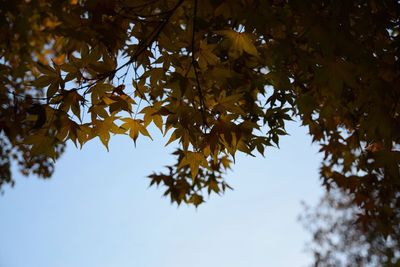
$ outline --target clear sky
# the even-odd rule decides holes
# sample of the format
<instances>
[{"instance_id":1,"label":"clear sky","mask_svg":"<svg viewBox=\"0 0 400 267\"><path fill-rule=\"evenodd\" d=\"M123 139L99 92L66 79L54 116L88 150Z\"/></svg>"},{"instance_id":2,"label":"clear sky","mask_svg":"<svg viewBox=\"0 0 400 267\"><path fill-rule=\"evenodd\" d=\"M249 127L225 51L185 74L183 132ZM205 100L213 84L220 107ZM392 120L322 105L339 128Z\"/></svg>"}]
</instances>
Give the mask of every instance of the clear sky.
<instances>
[{"instance_id":1,"label":"clear sky","mask_svg":"<svg viewBox=\"0 0 400 267\"><path fill-rule=\"evenodd\" d=\"M11 189L6 187L4 195L0 196L0 267L187 267L217 266L222 267L286 267L305 266L311 262L311 256L304 252L304 245L310 237L297 220L297 216L302 212L301 199L310 204L316 203L322 193L321 183L318 177L318 169L321 159L316 145L311 145L311 138L305 134L307 130L292 122L286 129L292 135L281 138L281 149L270 149L264 157L239 156L233 170L227 174L227 180L235 188L221 196L211 196L199 208L171 205L168 199L162 197L163 188L148 188L149 179L145 177L153 171L159 171L174 160L170 153L173 147L164 147L166 140L155 134L155 142L140 136L135 149L133 142L124 136L114 137L110 144L110 153L97 140L90 142L81 150L69 145L67 151L57 163L55 175L49 180L41 180L31 177L27 179L16 174L16 186Z\"/></svg>"}]
</instances>

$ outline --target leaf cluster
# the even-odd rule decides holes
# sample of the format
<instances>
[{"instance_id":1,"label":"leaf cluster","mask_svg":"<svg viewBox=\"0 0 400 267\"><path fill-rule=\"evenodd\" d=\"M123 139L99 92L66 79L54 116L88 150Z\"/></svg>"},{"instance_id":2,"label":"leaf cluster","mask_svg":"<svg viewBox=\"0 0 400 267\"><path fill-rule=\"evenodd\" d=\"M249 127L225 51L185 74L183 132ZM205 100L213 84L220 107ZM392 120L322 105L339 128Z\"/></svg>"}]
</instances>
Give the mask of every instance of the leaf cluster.
<instances>
[{"instance_id":1,"label":"leaf cluster","mask_svg":"<svg viewBox=\"0 0 400 267\"><path fill-rule=\"evenodd\" d=\"M168 167L167 174L150 174L151 184L164 184L172 201L199 204L204 201L201 192L222 192L228 187L221 176L238 152L254 155L266 153L271 146L279 146L279 136L286 135L285 122L297 118L308 128L314 142L318 143L324 156L320 172L325 188L339 187L344 190L360 208L359 223L367 228L371 221L385 226L380 233L388 237L399 222L394 212L399 208L400 176L399 65L399 2L378 0L360 1L204 0L132 0L110 1L102 0L24 1L2 1L0 8L1 31L0 38L0 143L0 185L13 182L9 165L16 159L24 174L35 173L43 177L51 176L54 161L59 157L66 142L70 141L80 146L97 137L107 148L111 136L117 134L129 135L135 143L140 136L150 137L148 126L153 124L178 147L175 153L177 164Z\"/></svg>"}]
</instances>

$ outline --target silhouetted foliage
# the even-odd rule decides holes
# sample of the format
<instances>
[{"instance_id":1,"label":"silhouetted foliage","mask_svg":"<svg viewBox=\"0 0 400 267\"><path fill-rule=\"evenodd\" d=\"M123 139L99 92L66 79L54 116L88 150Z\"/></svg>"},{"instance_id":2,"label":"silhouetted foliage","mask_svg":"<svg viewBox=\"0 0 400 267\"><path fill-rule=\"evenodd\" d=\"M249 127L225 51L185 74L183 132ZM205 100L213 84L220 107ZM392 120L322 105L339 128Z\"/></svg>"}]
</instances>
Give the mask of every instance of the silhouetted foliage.
<instances>
[{"instance_id":1,"label":"silhouetted foliage","mask_svg":"<svg viewBox=\"0 0 400 267\"><path fill-rule=\"evenodd\" d=\"M307 245L307 250L313 253L314 257L314 266L341 267L400 266L400 224L394 225L394 230L388 237L381 234L382 230L385 226L373 221L364 228L362 224L358 221L358 215L361 210L359 207L355 206L352 200L346 193L336 189L332 190L323 197L318 205L312 209L308 206L305 207L305 212L300 218L303 224L312 235L312 242ZM395 216L399 221L400 215L400 211L397 209Z\"/></svg>"},{"instance_id":2,"label":"silhouetted foliage","mask_svg":"<svg viewBox=\"0 0 400 267\"><path fill-rule=\"evenodd\" d=\"M399 103L400 96L399 31L400 4L397 0L341 1L231 0L115 0L12 0L0 2L0 143L0 185L13 182L9 167L12 161L17 162L22 173L49 177L53 170L53 161L59 157L67 140L81 146L97 136L107 148L111 134L128 134L135 142L140 135L151 137L146 127L151 123L170 136L168 143L174 142L180 146L176 151L177 163L168 168L170 172L150 175L151 183L165 185L172 202L197 204L203 203L202 191L222 193L227 187L222 175L238 151L252 155L258 152L262 155L271 146L278 146L280 136L287 135L284 122L298 116L325 156L320 173L326 188L337 186L346 192L360 209L358 220L367 228L374 224L382 225L376 231L386 237L394 234L399 223L396 213L399 208L400 177L399 172L400 153L398 147L400 138Z\"/></svg>"}]
</instances>

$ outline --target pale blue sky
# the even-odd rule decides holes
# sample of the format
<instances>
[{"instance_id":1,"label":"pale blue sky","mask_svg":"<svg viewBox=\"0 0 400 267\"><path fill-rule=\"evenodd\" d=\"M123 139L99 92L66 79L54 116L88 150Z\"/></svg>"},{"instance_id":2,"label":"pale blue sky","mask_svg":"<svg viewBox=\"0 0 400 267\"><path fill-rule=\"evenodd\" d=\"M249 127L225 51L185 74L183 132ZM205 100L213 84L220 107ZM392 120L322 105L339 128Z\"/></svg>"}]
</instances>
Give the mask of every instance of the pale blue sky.
<instances>
[{"instance_id":1,"label":"pale blue sky","mask_svg":"<svg viewBox=\"0 0 400 267\"><path fill-rule=\"evenodd\" d=\"M259 157L239 156L233 170L225 176L234 189L221 197L213 196L197 209L192 207L171 205L168 199L162 197L163 189L148 188L149 180L145 177L152 172L161 170L164 165L173 162L173 157L169 154L174 146L164 148L165 140L155 134L155 142L141 136L136 146L125 136L114 137L110 144L110 153L97 140L89 143L81 150L69 146L63 157L57 162L56 171L51 180L27 179L15 174L17 183L13 189L5 188L5 194L0 197L0 267L188 267L216 266L221 267L287 267L304 266L311 262L310 255L304 253L304 244L310 237L296 220L302 209L299 201L304 200L311 204L316 203L322 193L318 172L321 156L316 145L311 146L311 138L306 135L306 129L298 127L297 123L292 123L286 128L291 135L281 138L281 149L270 149L266 154L266 158Z\"/></svg>"}]
</instances>

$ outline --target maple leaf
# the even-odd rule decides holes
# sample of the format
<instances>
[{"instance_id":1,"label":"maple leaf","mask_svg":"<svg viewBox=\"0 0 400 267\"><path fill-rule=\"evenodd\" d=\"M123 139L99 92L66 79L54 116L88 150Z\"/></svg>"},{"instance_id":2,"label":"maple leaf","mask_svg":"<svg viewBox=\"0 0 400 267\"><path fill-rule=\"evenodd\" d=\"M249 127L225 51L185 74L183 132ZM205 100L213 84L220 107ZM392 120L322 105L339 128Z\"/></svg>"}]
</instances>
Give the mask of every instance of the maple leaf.
<instances>
[{"instance_id":1,"label":"maple leaf","mask_svg":"<svg viewBox=\"0 0 400 267\"><path fill-rule=\"evenodd\" d=\"M242 55L243 51L253 56L258 57L258 53L257 49L253 43L252 39L248 33L241 32L237 32L232 30L222 30L215 33L217 33L224 36L229 40L231 44L230 51L230 55L235 58L238 56Z\"/></svg>"},{"instance_id":2,"label":"maple leaf","mask_svg":"<svg viewBox=\"0 0 400 267\"><path fill-rule=\"evenodd\" d=\"M201 41L200 44L200 48L198 52L198 60L199 66L201 69L205 69L209 66L211 66L215 65L220 61L218 56L216 56L213 52L214 48L215 50L216 45L210 45L205 42L206 41Z\"/></svg>"},{"instance_id":3,"label":"maple leaf","mask_svg":"<svg viewBox=\"0 0 400 267\"><path fill-rule=\"evenodd\" d=\"M187 151L178 166L178 168L182 168L184 166L189 165L191 171L191 175L193 180L195 179L199 171L199 167L201 166L206 168L210 168L207 161L203 154L204 153Z\"/></svg>"},{"instance_id":4,"label":"maple leaf","mask_svg":"<svg viewBox=\"0 0 400 267\"><path fill-rule=\"evenodd\" d=\"M129 135L134 141L136 144L136 141L139 135L139 133L152 139L149 133L144 125L142 120L129 118L123 118L121 119L124 123L120 127L126 130L130 129L129 130Z\"/></svg>"},{"instance_id":5,"label":"maple leaf","mask_svg":"<svg viewBox=\"0 0 400 267\"><path fill-rule=\"evenodd\" d=\"M115 120L119 119L119 117L112 115L102 120L96 120L93 122L94 126L94 131L99 138L103 144L107 149L108 151L108 145L110 138L110 133L118 134L122 134L126 132L126 129L122 127L118 127L114 122Z\"/></svg>"}]
</instances>

